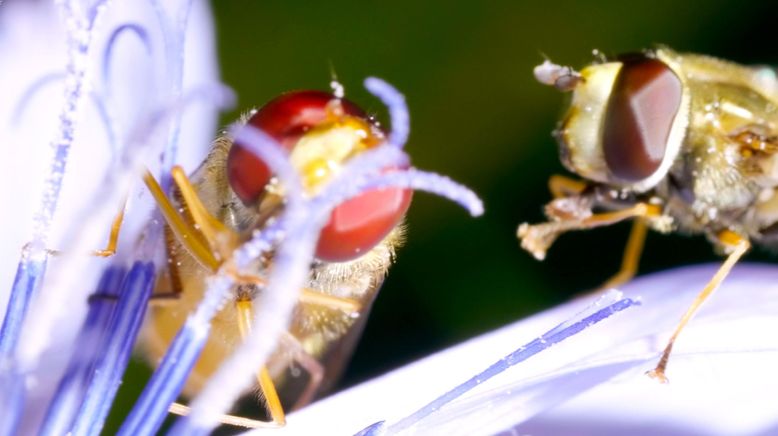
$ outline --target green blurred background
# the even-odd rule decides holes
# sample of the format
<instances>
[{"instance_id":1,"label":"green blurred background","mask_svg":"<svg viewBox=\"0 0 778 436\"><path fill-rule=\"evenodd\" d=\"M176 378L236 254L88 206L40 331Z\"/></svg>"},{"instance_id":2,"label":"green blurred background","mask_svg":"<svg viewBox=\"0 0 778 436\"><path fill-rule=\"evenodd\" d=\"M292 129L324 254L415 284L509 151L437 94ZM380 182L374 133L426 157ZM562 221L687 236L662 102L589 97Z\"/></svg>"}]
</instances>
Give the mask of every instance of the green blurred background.
<instances>
[{"instance_id":1,"label":"green blurred background","mask_svg":"<svg viewBox=\"0 0 778 436\"><path fill-rule=\"evenodd\" d=\"M385 109L361 85L364 78L373 75L389 80L406 95L411 113L411 136L407 148L416 167L446 174L476 190L486 203L486 215L475 220L447 201L424 194L416 194L409 216L409 237L376 302L365 331L341 386L351 385L458 342L565 301L577 293L598 285L618 268L629 225L563 236L541 264L520 249L514 233L519 222L543 220L541 206L550 199L546 182L550 174L563 172L551 132L562 109L563 95L533 80L532 69L547 56L555 62L579 67L590 61L593 48L610 55L640 49L660 42L678 50L706 53L746 63L778 64L775 2L709 0L694 2L667 0L632 2L614 0L594 2L563 0L539 2L501 1L352 1L296 2L287 0L259 2L213 1L223 80L237 91L240 105L222 121L232 121L240 111L261 104L284 91L305 88L327 89L332 68L351 99L386 121ZM641 264L642 273L717 259L704 239L651 234ZM765 257L756 253L750 259Z\"/></svg>"}]
</instances>

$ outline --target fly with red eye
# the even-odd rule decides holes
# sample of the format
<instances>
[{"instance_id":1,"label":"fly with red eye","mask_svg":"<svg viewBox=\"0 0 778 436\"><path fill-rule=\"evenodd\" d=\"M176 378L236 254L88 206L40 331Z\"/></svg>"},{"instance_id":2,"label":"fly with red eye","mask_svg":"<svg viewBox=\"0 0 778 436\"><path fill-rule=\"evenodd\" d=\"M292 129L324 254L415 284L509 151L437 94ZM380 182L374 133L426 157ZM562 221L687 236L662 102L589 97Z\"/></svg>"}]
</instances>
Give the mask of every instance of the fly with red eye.
<instances>
[{"instance_id":1,"label":"fly with red eye","mask_svg":"<svg viewBox=\"0 0 778 436\"><path fill-rule=\"evenodd\" d=\"M244 118L239 124L217 139L204 163L188 178L179 167L172 172L177 186L171 205L149 175L145 178L160 206L168 226L169 280L159 282L158 292L176 296L174 305L153 307L146 320L143 349L153 363L165 355L158 372L181 361L164 353L176 349L177 340L194 328L187 316L214 304L209 335L182 389L185 396L197 396L192 410L218 410L230 401L219 403L219 398L238 396L248 387L231 383L240 368L259 368L256 385L272 425L284 425L286 410L302 406L333 385L356 342L371 305L403 238L402 220L410 204L412 190L424 190L454 200L475 215L482 214L482 203L470 190L444 177L412 168L401 149L407 136L407 115L402 96L382 80L368 79L365 86L389 106L392 130L387 136L362 110L347 100L321 91L297 91L280 96ZM226 277L233 285L225 296L215 297L209 285L212 276ZM163 387L153 379L136 409L144 411L144 402L155 403L155 390ZM288 326L276 343L257 336L274 328L274 322ZM225 416L222 421L252 427L263 423ZM275 306L256 304L264 294L277 296ZM273 319L261 316L264 309ZM227 296L233 304L222 304ZM298 268L308 269L301 277ZM182 433L191 430L183 423ZM184 412L179 404L174 410Z\"/></svg>"},{"instance_id":2,"label":"fly with red eye","mask_svg":"<svg viewBox=\"0 0 778 436\"><path fill-rule=\"evenodd\" d=\"M277 141L289 153L299 139L309 130L328 121L333 121L336 109L346 116L367 119L366 114L356 105L345 99L337 99L332 94L321 91L308 90L286 93L270 101L248 118L247 123L263 131ZM271 172L264 162L240 144L235 144L230 150L227 164L230 184L238 197L247 205L255 204L263 193L271 177Z\"/></svg>"},{"instance_id":3,"label":"fly with red eye","mask_svg":"<svg viewBox=\"0 0 778 436\"><path fill-rule=\"evenodd\" d=\"M291 153L295 153L295 148L302 137L312 130L325 130L350 123L356 128L361 128L365 139L353 150L346 150L345 158L357 152L359 147L369 148L385 140L384 135L372 122L361 109L348 100L320 91L298 91L283 95L269 102L248 119L247 123L265 132ZM316 253L318 259L331 262L341 262L353 260L383 240L399 223L409 207L412 195L412 190L394 188L366 192L336 207L320 235ZM242 202L248 206L257 204L266 192L272 175L263 162L239 143L235 143L230 150L227 162L228 178L230 185ZM319 156L311 162L313 177L317 179L325 178L339 162L327 161L326 157Z\"/></svg>"}]
</instances>

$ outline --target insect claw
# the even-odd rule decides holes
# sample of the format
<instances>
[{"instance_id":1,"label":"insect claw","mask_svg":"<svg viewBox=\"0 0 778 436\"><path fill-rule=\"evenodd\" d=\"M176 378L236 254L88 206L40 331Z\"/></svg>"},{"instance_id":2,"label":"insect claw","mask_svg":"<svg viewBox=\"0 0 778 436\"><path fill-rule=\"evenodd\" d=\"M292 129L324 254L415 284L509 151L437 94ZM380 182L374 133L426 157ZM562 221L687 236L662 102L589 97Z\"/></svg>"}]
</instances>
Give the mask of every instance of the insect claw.
<instances>
[{"instance_id":1,"label":"insect claw","mask_svg":"<svg viewBox=\"0 0 778 436\"><path fill-rule=\"evenodd\" d=\"M668 384L669 380L666 376L663 370L658 367L654 369L646 372L645 374L649 377L653 379L662 384Z\"/></svg>"}]
</instances>

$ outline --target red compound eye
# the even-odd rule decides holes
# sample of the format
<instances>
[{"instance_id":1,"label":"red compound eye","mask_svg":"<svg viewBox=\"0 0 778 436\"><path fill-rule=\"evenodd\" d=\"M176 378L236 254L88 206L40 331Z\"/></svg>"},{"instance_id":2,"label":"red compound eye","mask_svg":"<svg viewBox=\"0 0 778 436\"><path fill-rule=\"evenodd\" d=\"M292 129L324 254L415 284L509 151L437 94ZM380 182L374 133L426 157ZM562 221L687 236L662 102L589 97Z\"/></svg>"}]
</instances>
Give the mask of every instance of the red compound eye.
<instances>
[{"instance_id":1,"label":"red compound eye","mask_svg":"<svg viewBox=\"0 0 778 436\"><path fill-rule=\"evenodd\" d=\"M387 189L369 191L343 203L333 210L328 224L322 229L317 248L316 255L319 259L332 262L340 262L352 260L360 256L380 242L400 221L409 207L412 196L412 191L408 189L391 188Z\"/></svg>"},{"instance_id":2,"label":"red compound eye","mask_svg":"<svg viewBox=\"0 0 778 436\"><path fill-rule=\"evenodd\" d=\"M381 241L400 221L410 205L412 191L408 189L391 188L367 192L343 203L334 209L328 223L322 230L316 251L316 257L323 261L340 262L352 260L360 256ZM308 130L331 118L331 114L328 110L328 104L336 98L331 94L319 91L299 91L283 95L269 102L248 120L249 124L262 130L275 139L285 148L290 151ZM244 147L235 142L229 153L227 167L229 183L236 194L246 205L253 205L258 201L272 175L266 164ZM349 101L340 99L344 114L367 120L366 115L361 109Z\"/></svg>"}]
</instances>

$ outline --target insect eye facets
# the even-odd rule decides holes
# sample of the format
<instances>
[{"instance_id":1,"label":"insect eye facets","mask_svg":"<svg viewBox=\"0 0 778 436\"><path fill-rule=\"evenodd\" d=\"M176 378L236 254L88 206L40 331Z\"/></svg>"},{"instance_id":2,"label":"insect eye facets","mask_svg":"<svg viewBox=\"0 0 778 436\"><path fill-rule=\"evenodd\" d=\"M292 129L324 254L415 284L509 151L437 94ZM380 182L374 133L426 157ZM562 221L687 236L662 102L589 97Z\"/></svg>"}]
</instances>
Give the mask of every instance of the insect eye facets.
<instances>
[{"instance_id":1,"label":"insect eye facets","mask_svg":"<svg viewBox=\"0 0 778 436\"><path fill-rule=\"evenodd\" d=\"M669 135L680 106L683 92L681 81L667 65L659 60L644 57L625 61L614 84L604 121L602 142L605 161L612 175L620 181L635 182L645 179L650 176L659 168L665 155Z\"/></svg>"},{"instance_id":2,"label":"insect eye facets","mask_svg":"<svg viewBox=\"0 0 778 436\"><path fill-rule=\"evenodd\" d=\"M367 150L383 140L383 136L364 131L374 127L364 112L355 104L325 92L315 91L298 91L283 95L269 102L252 116L247 123L263 131L290 153L290 158L294 164L296 150L309 158L303 161L298 169L303 177L331 161L343 164L352 154ZM410 204L413 191L403 188L388 188L367 191L338 205L332 212L329 222L321 231L316 252L317 259L329 262L343 262L358 258L381 241L400 223ZM227 161L227 173L230 186L245 205L254 205L260 201L272 176L269 166L237 141L230 149ZM341 150L328 144L340 142L349 150L344 161L329 152ZM356 139L358 143L353 149L350 140ZM399 168L388 167L385 171L403 170Z\"/></svg>"},{"instance_id":3,"label":"insect eye facets","mask_svg":"<svg viewBox=\"0 0 778 436\"><path fill-rule=\"evenodd\" d=\"M263 192L267 183L271 179L271 174L269 168L251 152L236 143L230 150L227 162L227 172L230 185L236 194L244 204L249 205L256 203Z\"/></svg>"},{"instance_id":4,"label":"insect eye facets","mask_svg":"<svg viewBox=\"0 0 778 436\"><path fill-rule=\"evenodd\" d=\"M394 189L372 190L339 205L333 212L328 223L322 230L317 248L316 255L318 259L330 262L341 262L353 260L368 251L376 245L400 222L410 206L412 191L408 189Z\"/></svg>"}]
</instances>

